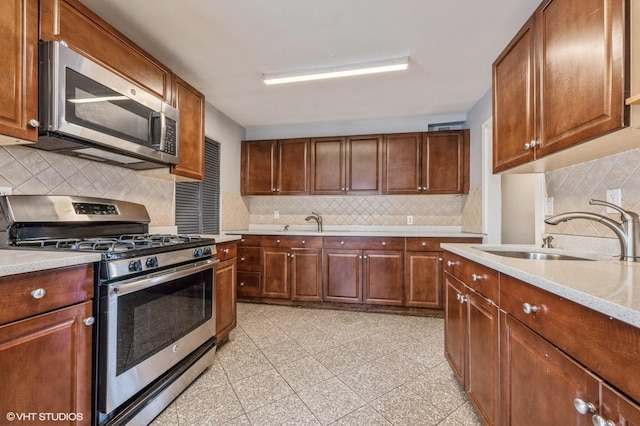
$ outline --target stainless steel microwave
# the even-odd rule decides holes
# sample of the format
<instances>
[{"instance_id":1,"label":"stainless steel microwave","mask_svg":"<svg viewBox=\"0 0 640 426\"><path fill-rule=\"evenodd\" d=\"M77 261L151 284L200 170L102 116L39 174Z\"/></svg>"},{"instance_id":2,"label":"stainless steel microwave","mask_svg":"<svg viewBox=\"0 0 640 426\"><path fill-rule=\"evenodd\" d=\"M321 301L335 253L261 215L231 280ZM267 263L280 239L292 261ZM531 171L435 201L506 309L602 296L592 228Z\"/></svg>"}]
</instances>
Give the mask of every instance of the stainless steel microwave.
<instances>
[{"instance_id":1,"label":"stainless steel microwave","mask_svg":"<svg viewBox=\"0 0 640 426\"><path fill-rule=\"evenodd\" d=\"M48 41L40 43L39 78L39 107L40 111L39 138L34 147L62 154L75 156L134 169L144 169L157 168L178 163L179 141L179 111L148 91L74 51L61 42Z\"/></svg>"}]
</instances>

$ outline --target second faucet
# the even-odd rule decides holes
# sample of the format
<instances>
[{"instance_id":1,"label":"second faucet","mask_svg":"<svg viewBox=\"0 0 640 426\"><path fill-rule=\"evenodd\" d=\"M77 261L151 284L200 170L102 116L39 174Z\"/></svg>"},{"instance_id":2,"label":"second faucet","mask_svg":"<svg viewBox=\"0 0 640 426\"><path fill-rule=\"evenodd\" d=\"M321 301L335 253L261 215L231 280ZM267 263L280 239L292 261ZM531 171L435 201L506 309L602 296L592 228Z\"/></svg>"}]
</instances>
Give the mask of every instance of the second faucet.
<instances>
[{"instance_id":1,"label":"second faucet","mask_svg":"<svg viewBox=\"0 0 640 426\"><path fill-rule=\"evenodd\" d=\"M320 214L313 211L312 211L311 215L305 218L305 221L314 220L316 221L317 225L317 230L318 232L322 232L322 218Z\"/></svg>"}]
</instances>

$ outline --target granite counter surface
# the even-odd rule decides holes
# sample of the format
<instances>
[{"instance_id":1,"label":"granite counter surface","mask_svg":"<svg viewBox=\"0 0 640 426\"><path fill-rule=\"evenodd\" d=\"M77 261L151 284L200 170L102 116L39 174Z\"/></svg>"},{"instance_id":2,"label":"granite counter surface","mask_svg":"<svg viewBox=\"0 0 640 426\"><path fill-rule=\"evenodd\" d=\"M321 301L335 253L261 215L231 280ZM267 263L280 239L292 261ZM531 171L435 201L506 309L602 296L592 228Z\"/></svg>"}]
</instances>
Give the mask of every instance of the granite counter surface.
<instances>
[{"instance_id":1,"label":"granite counter surface","mask_svg":"<svg viewBox=\"0 0 640 426\"><path fill-rule=\"evenodd\" d=\"M91 263L99 261L101 257L99 253L58 252L52 251L40 251L16 249L0 249L0 276L5 276L43 270L75 265Z\"/></svg>"}]
</instances>

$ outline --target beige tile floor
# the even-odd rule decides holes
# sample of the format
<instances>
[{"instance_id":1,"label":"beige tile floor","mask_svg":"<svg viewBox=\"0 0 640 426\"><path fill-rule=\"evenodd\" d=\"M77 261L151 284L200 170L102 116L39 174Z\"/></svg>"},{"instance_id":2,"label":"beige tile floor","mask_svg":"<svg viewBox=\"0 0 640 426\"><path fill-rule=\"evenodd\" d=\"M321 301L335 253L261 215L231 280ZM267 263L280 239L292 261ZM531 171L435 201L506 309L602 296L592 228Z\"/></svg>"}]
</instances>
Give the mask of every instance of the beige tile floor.
<instances>
[{"instance_id":1,"label":"beige tile floor","mask_svg":"<svg viewBox=\"0 0 640 426\"><path fill-rule=\"evenodd\" d=\"M456 426L481 424L452 374L443 354L443 319L433 318L238 303L238 325L231 335L229 341L218 350L214 364L207 370L153 422L152 426L173 425L185 426L200 425L431 425Z\"/></svg>"}]
</instances>

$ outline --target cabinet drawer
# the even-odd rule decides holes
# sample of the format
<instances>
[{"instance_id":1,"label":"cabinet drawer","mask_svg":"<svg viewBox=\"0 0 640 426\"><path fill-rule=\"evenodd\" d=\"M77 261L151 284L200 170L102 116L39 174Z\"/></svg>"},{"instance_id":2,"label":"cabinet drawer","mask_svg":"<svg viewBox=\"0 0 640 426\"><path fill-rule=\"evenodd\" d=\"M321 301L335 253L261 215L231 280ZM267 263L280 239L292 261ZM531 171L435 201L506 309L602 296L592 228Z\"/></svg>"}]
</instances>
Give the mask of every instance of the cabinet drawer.
<instances>
[{"instance_id":1,"label":"cabinet drawer","mask_svg":"<svg viewBox=\"0 0 640 426\"><path fill-rule=\"evenodd\" d=\"M450 243L481 243L483 238L438 238L426 237L422 238L418 237L408 237L406 240L406 251L444 251L440 246L441 243L449 244Z\"/></svg>"},{"instance_id":2,"label":"cabinet drawer","mask_svg":"<svg viewBox=\"0 0 640 426\"><path fill-rule=\"evenodd\" d=\"M640 370L640 329L627 324L506 275L500 275L500 305L502 309L582 363L589 366L591 370L636 400L640 400L640 383L630 372ZM538 311L527 314L524 309L525 302Z\"/></svg>"},{"instance_id":3,"label":"cabinet drawer","mask_svg":"<svg viewBox=\"0 0 640 426\"><path fill-rule=\"evenodd\" d=\"M234 240L234 242L221 243L216 245L216 250L217 252L215 257L221 261L225 261L226 260L231 259L237 256L237 244Z\"/></svg>"},{"instance_id":4,"label":"cabinet drawer","mask_svg":"<svg viewBox=\"0 0 640 426\"><path fill-rule=\"evenodd\" d=\"M238 297L260 297L260 273L256 272L238 272L237 275L238 280L237 289L237 293Z\"/></svg>"},{"instance_id":5,"label":"cabinet drawer","mask_svg":"<svg viewBox=\"0 0 640 426\"><path fill-rule=\"evenodd\" d=\"M365 250L404 250L405 243L404 238L393 237L389 238L383 237L324 237L323 240L324 248L331 249L342 249Z\"/></svg>"},{"instance_id":6,"label":"cabinet drawer","mask_svg":"<svg viewBox=\"0 0 640 426\"><path fill-rule=\"evenodd\" d=\"M260 267L261 247L237 247L238 267L238 271L249 271L260 272Z\"/></svg>"},{"instance_id":7,"label":"cabinet drawer","mask_svg":"<svg viewBox=\"0 0 640 426\"><path fill-rule=\"evenodd\" d=\"M322 237L312 236L280 236L262 236L262 246L267 247L302 248L322 248Z\"/></svg>"},{"instance_id":8,"label":"cabinet drawer","mask_svg":"<svg viewBox=\"0 0 640 426\"><path fill-rule=\"evenodd\" d=\"M2 324L67 306L93 298L94 285L93 264L83 265L0 277L0 324Z\"/></svg>"},{"instance_id":9,"label":"cabinet drawer","mask_svg":"<svg viewBox=\"0 0 640 426\"><path fill-rule=\"evenodd\" d=\"M261 243L261 237L258 235L243 235L242 237L237 243L239 247L248 246L250 246L259 247Z\"/></svg>"},{"instance_id":10,"label":"cabinet drawer","mask_svg":"<svg viewBox=\"0 0 640 426\"><path fill-rule=\"evenodd\" d=\"M499 294L498 277L498 272L492 269L451 253L445 251L444 258L444 270L460 280L468 286L492 301L497 302Z\"/></svg>"}]
</instances>

